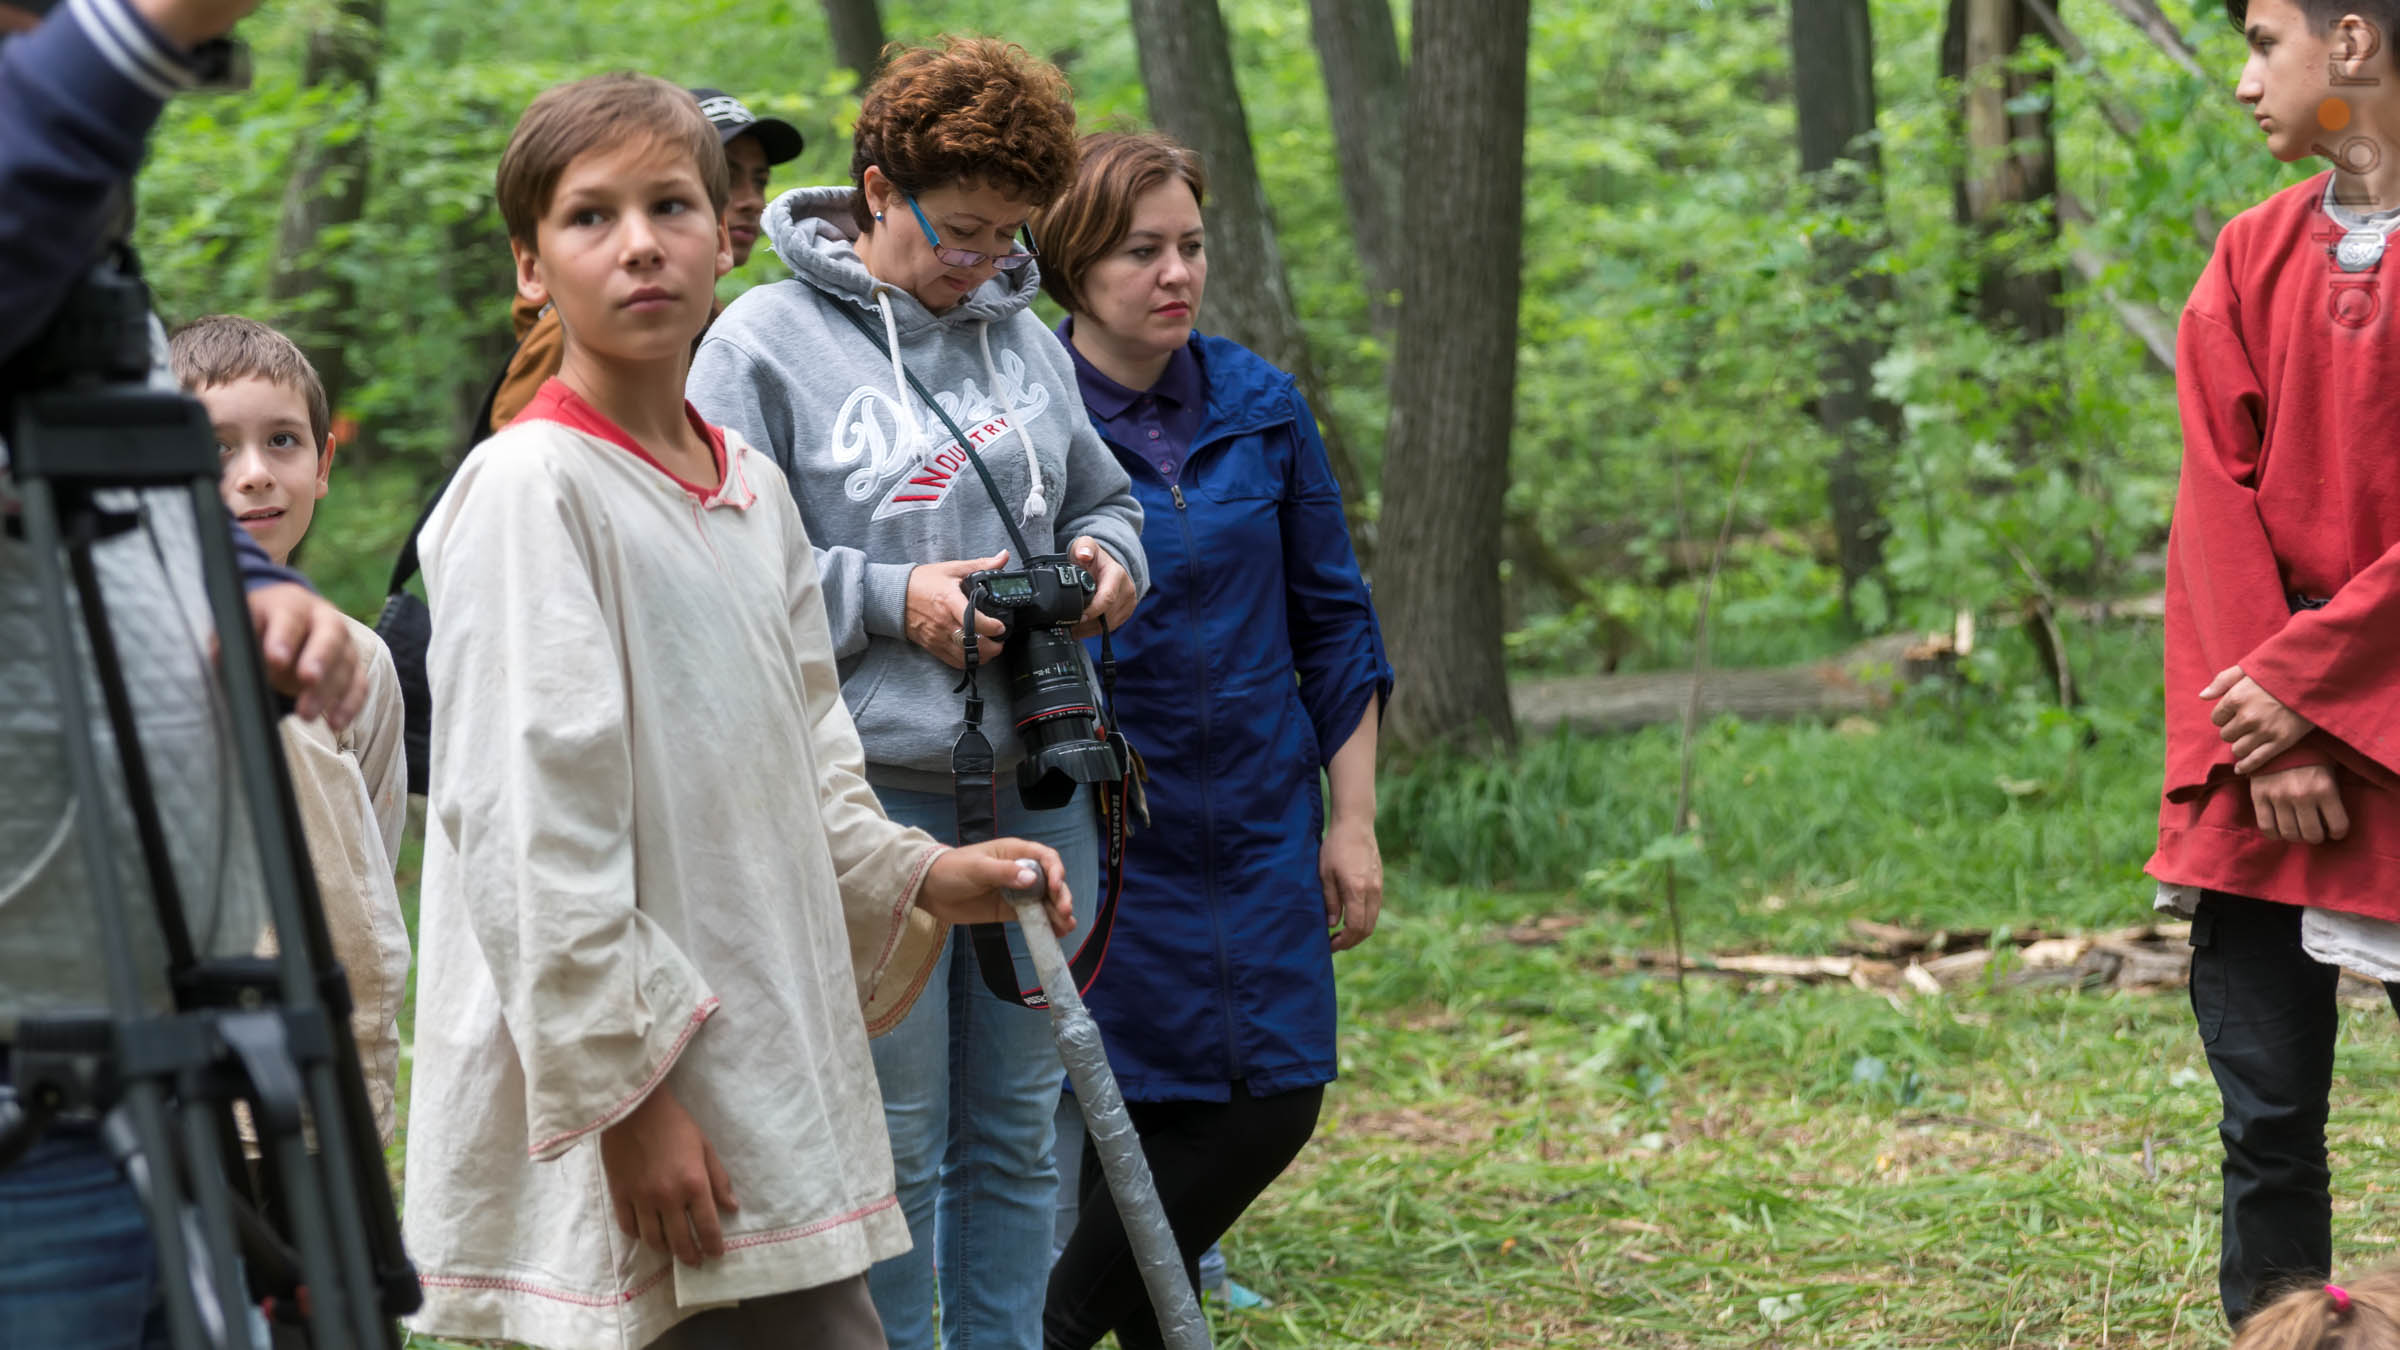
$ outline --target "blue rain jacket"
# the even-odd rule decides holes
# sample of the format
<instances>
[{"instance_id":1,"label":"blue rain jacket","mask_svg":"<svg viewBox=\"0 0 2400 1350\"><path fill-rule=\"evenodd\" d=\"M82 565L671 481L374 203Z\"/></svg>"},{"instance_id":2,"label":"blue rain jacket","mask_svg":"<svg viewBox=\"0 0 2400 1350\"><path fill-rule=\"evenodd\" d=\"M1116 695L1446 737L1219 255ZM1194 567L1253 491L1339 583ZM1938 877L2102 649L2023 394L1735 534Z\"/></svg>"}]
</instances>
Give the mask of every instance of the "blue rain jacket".
<instances>
[{"instance_id":1,"label":"blue rain jacket","mask_svg":"<svg viewBox=\"0 0 2400 1350\"><path fill-rule=\"evenodd\" d=\"M1316 423L1293 378L1235 342L1195 334L1192 342L1206 381L1206 411L1173 487L1140 452L1111 443L1143 507L1142 543L1151 563L1151 590L1113 642L1117 658L1116 720L1147 763L1150 822L1129 842L1121 910L1087 1002L1100 1023L1119 1084L1128 1100L1227 1100L1235 1080L1262 1096L1323 1084L1336 1077L1334 977L1317 862L1324 818L1320 769L1358 725L1373 695L1388 694L1393 676Z\"/></svg>"}]
</instances>

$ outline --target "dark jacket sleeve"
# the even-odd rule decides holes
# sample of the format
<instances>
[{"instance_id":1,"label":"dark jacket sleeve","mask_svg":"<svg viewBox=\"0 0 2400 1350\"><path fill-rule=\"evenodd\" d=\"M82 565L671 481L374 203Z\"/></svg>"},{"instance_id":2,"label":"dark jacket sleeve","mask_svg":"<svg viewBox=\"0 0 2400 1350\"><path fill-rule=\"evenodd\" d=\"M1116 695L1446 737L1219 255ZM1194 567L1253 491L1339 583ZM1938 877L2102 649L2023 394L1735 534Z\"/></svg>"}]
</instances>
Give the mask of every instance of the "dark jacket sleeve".
<instances>
[{"instance_id":1,"label":"dark jacket sleeve","mask_svg":"<svg viewBox=\"0 0 2400 1350\"><path fill-rule=\"evenodd\" d=\"M169 95L193 82L186 58L138 16L124 0L72 0L53 11L35 32L0 43L0 361L14 355L37 333L91 258L112 188L131 179L139 164L144 142Z\"/></svg>"},{"instance_id":2,"label":"dark jacket sleeve","mask_svg":"<svg viewBox=\"0 0 2400 1350\"><path fill-rule=\"evenodd\" d=\"M1317 734L1320 763L1329 762L1359 726L1371 696L1387 704L1394 674L1386 656L1380 626L1348 532L1339 489L1308 403L1294 390L1295 452L1280 512L1289 635L1303 702Z\"/></svg>"},{"instance_id":3,"label":"dark jacket sleeve","mask_svg":"<svg viewBox=\"0 0 2400 1350\"><path fill-rule=\"evenodd\" d=\"M232 533L235 549L237 569L245 592L276 584L293 583L308 586L306 579L289 567L275 563L256 540L228 514L227 524Z\"/></svg>"},{"instance_id":4,"label":"dark jacket sleeve","mask_svg":"<svg viewBox=\"0 0 2400 1350\"><path fill-rule=\"evenodd\" d=\"M53 11L33 33L0 42L0 361L12 357L33 338L87 267L113 188L131 179L140 164L143 146L169 95L193 83L187 58L122 0L71 0ZM244 589L302 580L298 573L277 564L228 515Z\"/></svg>"}]
</instances>

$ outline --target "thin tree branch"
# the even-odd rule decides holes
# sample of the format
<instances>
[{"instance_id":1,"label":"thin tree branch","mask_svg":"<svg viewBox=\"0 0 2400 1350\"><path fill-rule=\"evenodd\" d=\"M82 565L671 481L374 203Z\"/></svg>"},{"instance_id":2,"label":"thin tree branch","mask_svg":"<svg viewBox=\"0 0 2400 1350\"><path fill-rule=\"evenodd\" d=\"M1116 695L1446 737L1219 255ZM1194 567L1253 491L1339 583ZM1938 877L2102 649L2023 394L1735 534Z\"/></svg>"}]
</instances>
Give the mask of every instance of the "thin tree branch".
<instances>
[{"instance_id":1,"label":"thin tree branch","mask_svg":"<svg viewBox=\"0 0 2400 1350\"><path fill-rule=\"evenodd\" d=\"M2184 41L2179 31L2153 0L2108 0L2109 4L2138 29L2178 65L2195 78L2206 81L2208 77L2192 48Z\"/></svg>"},{"instance_id":2,"label":"thin tree branch","mask_svg":"<svg viewBox=\"0 0 2400 1350\"><path fill-rule=\"evenodd\" d=\"M2070 63L2083 68L2104 118L2128 145L2138 147L2143 120L2137 111L2118 100L2110 90L2106 76L2090 58L2089 52L2067 27L2049 0L2020 0L2048 33Z\"/></svg>"},{"instance_id":3,"label":"thin tree branch","mask_svg":"<svg viewBox=\"0 0 2400 1350\"><path fill-rule=\"evenodd\" d=\"M2123 296L2102 282L2109 264L2089 249L2072 249L2069 260L2075 271L2116 313L2122 325L2143 344L2155 367L2171 376L2176 372L2175 337L2172 327L2156 309ZM2091 225L2094 217L2074 195L2062 190L2056 195L2061 220L2081 226Z\"/></svg>"}]
</instances>

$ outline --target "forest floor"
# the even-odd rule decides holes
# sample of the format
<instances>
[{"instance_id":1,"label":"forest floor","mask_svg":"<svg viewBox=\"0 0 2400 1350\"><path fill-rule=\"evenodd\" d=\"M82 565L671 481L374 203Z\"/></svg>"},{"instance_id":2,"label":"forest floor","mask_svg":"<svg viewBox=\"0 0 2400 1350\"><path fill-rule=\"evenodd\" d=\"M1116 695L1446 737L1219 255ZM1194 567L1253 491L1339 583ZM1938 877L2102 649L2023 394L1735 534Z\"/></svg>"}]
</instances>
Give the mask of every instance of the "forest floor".
<instances>
[{"instance_id":1,"label":"forest floor","mask_svg":"<svg viewBox=\"0 0 2400 1350\"><path fill-rule=\"evenodd\" d=\"M1376 937L1342 961L1343 1072L1308 1150L1225 1240L1232 1275L1273 1304L1216 1318L1222 1347L2217 1347L2226 1341L2215 1305L2218 1105L2183 993L2017 982L2013 953L1941 994L1702 975L1688 980L1688 1021L1670 973L1633 967L1668 944L1656 885L1625 880L1655 810L1564 803L1536 827L1598 865L1582 885L1435 884L1474 852L1426 847L1448 810L1464 821L1532 811L1398 790L1387 799L1386 847L1408 839ZM2156 632L2093 638L2088 683L2115 714L2072 723L1992 695L1982 710L1923 700L1843 724L1714 725L1702 743L1704 862L1681 891L1694 952L1834 952L1854 921L2095 933L2149 917L2140 871L2155 807ZM2400 1039L2380 998L2346 1000L2333 1132L2337 1269L2351 1272L2400 1254L2400 1136L2360 1090L2400 1072ZM1506 778L1518 791L1573 769L1673 797L1673 729L1538 743Z\"/></svg>"}]
</instances>

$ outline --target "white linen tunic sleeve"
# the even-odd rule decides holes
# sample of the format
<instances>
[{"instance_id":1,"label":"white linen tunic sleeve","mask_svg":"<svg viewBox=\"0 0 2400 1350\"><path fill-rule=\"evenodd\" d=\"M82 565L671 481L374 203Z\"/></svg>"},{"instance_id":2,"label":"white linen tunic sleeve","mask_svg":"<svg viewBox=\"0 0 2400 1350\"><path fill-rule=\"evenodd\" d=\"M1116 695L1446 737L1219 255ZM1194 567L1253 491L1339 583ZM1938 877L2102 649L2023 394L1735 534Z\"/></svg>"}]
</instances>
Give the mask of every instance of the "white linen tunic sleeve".
<instances>
[{"instance_id":1,"label":"white linen tunic sleeve","mask_svg":"<svg viewBox=\"0 0 2400 1350\"><path fill-rule=\"evenodd\" d=\"M283 719L281 737L323 912L335 956L345 971L352 998L351 1026L379 1131L387 1145L394 1136L395 1098L400 1050L397 1018L406 993L411 945L394 878L405 820L404 710L396 672L383 642L361 623L345 621L370 691L359 715L348 729L336 734L322 720ZM262 954L275 950L272 930L260 942Z\"/></svg>"},{"instance_id":2,"label":"white linen tunic sleeve","mask_svg":"<svg viewBox=\"0 0 2400 1350\"><path fill-rule=\"evenodd\" d=\"M890 822L866 779L863 747L841 694L817 562L796 509L789 507L789 493L778 490L767 498L785 515L793 546L788 551L793 641L800 663L806 716L819 765L818 791L827 841L840 892L860 1004L872 1037L895 1027L929 977L950 926L914 906L927 868L945 848L927 844L924 832Z\"/></svg>"},{"instance_id":3,"label":"white linen tunic sleeve","mask_svg":"<svg viewBox=\"0 0 2400 1350\"><path fill-rule=\"evenodd\" d=\"M480 454L463 467L421 545L435 625L428 663L437 716L431 754L448 790L432 800L463 875L474 878L474 902L465 909L522 1071L528 1154L554 1160L578 1140L621 1119L661 1081L717 1003L693 962L637 903L632 829L635 801L622 647L602 606L607 577L585 532L607 529L607 505L580 503L581 483L554 471L549 456Z\"/></svg>"}]
</instances>

